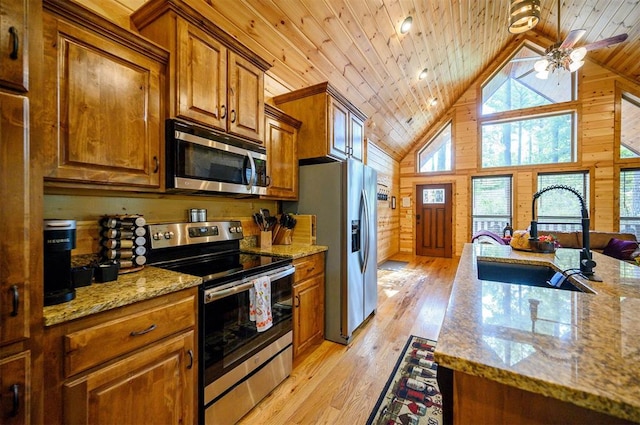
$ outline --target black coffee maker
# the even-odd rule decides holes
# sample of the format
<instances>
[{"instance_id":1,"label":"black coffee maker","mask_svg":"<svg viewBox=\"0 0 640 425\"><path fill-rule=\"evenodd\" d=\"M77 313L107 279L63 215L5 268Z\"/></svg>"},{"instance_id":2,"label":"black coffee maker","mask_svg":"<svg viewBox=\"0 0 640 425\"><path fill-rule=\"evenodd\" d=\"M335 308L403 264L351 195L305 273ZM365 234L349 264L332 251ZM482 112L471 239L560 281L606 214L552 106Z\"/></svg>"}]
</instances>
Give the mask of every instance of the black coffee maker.
<instances>
[{"instance_id":1,"label":"black coffee maker","mask_svg":"<svg viewBox=\"0 0 640 425\"><path fill-rule=\"evenodd\" d=\"M44 221L44 305L48 306L62 303L75 299L75 291L71 278L71 250L75 248L76 242L76 224L75 220L60 220L54 219Z\"/></svg>"}]
</instances>

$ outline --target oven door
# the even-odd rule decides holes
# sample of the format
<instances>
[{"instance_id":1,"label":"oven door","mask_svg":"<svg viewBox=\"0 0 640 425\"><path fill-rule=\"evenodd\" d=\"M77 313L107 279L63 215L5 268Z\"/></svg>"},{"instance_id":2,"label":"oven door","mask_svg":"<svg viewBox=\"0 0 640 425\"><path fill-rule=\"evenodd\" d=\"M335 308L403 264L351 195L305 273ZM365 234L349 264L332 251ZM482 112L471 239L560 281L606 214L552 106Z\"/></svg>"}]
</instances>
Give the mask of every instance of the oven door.
<instances>
[{"instance_id":1,"label":"oven door","mask_svg":"<svg viewBox=\"0 0 640 425\"><path fill-rule=\"evenodd\" d=\"M273 322L272 328L259 332L254 321L250 317L250 290L253 286L253 281L257 276L248 277L239 281L204 290L203 302L201 358L203 368L204 404L208 404L235 382L220 379L252 356L273 344L292 331L293 312L292 307L292 287L295 268L291 265L265 273L270 277L271 287L271 307Z\"/></svg>"},{"instance_id":2,"label":"oven door","mask_svg":"<svg viewBox=\"0 0 640 425\"><path fill-rule=\"evenodd\" d=\"M261 147L247 142L233 140L229 137L212 132L208 133L202 130L192 134L193 129L181 127L168 134L167 159L167 188L211 192L233 193L247 195L265 195L268 182L266 174L266 151Z\"/></svg>"}]
</instances>

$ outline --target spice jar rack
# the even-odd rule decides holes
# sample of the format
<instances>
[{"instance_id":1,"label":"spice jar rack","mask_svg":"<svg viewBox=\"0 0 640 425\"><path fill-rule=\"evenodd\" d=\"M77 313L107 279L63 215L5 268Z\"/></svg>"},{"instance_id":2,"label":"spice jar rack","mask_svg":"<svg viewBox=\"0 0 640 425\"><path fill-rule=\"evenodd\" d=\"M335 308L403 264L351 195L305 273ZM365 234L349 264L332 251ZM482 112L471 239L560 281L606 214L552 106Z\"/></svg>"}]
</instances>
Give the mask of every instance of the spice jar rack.
<instances>
[{"instance_id":1,"label":"spice jar rack","mask_svg":"<svg viewBox=\"0 0 640 425\"><path fill-rule=\"evenodd\" d=\"M142 215L117 215L113 216L105 216L100 220L101 230L101 261L105 263L114 263L119 265L119 273L125 273L137 271L143 268L146 261L146 249L145 245L146 241L146 226L145 228L146 221Z\"/></svg>"}]
</instances>

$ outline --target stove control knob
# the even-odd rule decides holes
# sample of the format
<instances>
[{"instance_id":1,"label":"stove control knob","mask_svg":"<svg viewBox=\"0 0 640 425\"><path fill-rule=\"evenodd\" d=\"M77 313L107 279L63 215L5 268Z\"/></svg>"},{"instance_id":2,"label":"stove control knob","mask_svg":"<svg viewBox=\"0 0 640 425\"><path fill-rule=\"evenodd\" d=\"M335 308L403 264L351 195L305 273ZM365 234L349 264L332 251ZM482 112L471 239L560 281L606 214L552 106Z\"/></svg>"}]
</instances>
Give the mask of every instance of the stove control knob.
<instances>
[{"instance_id":1,"label":"stove control knob","mask_svg":"<svg viewBox=\"0 0 640 425\"><path fill-rule=\"evenodd\" d=\"M236 232L238 233L242 233L243 232L243 228L241 226L237 226L236 228Z\"/></svg>"},{"instance_id":2,"label":"stove control knob","mask_svg":"<svg viewBox=\"0 0 640 425\"><path fill-rule=\"evenodd\" d=\"M164 233L164 238L167 239L172 239L174 235L174 232L169 231Z\"/></svg>"},{"instance_id":3,"label":"stove control knob","mask_svg":"<svg viewBox=\"0 0 640 425\"><path fill-rule=\"evenodd\" d=\"M154 240L158 240L162 239L162 234L159 232L155 233L152 236Z\"/></svg>"},{"instance_id":4,"label":"stove control knob","mask_svg":"<svg viewBox=\"0 0 640 425\"><path fill-rule=\"evenodd\" d=\"M232 233L232 234L237 232L237 227L232 226L229 228L229 232Z\"/></svg>"}]
</instances>

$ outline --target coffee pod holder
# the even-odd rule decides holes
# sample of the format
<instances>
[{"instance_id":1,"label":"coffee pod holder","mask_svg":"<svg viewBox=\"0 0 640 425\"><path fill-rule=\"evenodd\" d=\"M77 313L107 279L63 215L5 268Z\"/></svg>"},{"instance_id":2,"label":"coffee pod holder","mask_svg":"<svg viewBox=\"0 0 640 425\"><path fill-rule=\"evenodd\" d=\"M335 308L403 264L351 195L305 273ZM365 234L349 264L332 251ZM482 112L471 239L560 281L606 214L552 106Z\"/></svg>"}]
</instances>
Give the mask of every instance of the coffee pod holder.
<instances>
[{"instance_id":1,"label":"coffee pod holder","mask_svg":"<svg viewBox=\"0 0 640 425\"><path fill-rule=\"evenodd\" d=\"M127 215L109 215L105 216L100 219L101 231L101 265L110 264L117 264L116 275L138 271L143 269L146 262L146 221L142 215L132 214ZM95 279L98 283L98 278L99 268L95 269Z\"/></svg>"}]
</instances>

